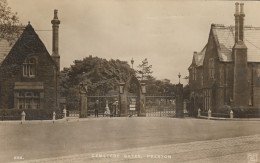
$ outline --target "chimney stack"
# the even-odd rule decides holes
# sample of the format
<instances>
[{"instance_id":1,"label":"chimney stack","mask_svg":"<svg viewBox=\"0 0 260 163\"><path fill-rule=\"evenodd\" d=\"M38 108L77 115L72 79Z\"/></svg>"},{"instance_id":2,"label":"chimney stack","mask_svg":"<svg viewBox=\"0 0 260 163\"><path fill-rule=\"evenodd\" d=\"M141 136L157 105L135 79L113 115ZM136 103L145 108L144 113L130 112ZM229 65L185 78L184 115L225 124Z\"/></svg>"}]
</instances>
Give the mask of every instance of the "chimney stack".
<instances>
[{"instance_id":1,"label":"chimney stack","mask_svg":"<svg viewBox=\"0 0 260 163\"><path fill-rule=\"evenodd\" d=\"M54 17L52 21L51 20L53 33L52 52L52 57L53 59L56 63L59 69L60 67L60 63L59 48L59 28L60 20L58 18L58 11L56 8L54 11Z\"/></svg>"},{"instance_id":2,"label":"chimney stack","mask_svg":"<svg viewBox=\"0 0 260 163\"><path fill-rule=\"evenodd\" d=\"M242 3L240 3L240 8L239 23L239 40L243 41L244 39L244 16L245 18L244 9L244 4Z\"/></svg>"},{"instance_id":3,"label":"chimney stack","mask_svg":"<svg viewBox=\"0 0 260 163\"><path fill-rule=\"evenodd\" d=\"M239 4L237 1L235 4L235 15L234 13L235 19L235 43L238 43L239 37L239 14L240 16L239 9Z\"/></svg>"},{"instance_id":4,"label":"chimney stack","mask_svg":"<svg viewBox=\"0 0 260 163\"><path fill-rule=\"evenodd\" d=\"M56 107L59 108L60 104L59 100L60 98L60 87L59 83L60 77L60 64L59 47L59 29L60 20L58 18L58 11L56 8L54 11L54 17L52 21L51 20L52 25L53 35L52 51L52 55L51 56L54 62L56 63L57 69L55 75L56 73L55 81L56 79Z\"/></svg>"},{"instance_id":5,"label":"chimney stack","mask_svg":"<svg viewBox=\"0 0 260 163\"><path fill-rule=\"evenodd\" d=\"M235 17L235 44L232 51L233 55L234 68L233 93L233 101L232 105L234 110L238 109L240 107L247 107L248 105L248 84L247 77L248 79L247 70L247 48L243 40L244 40L244 15L245 17L243 3L240 4L240 12L239 9L239 3L236 3L236 11L234 15Z\"/></svg>"},{"instance_id":6,"label":"chimney stack","mask_svg":"<svg viewBox=\"0 0 260 163\"><path fill-rule=\"evenodd\" d=\"M55 56L59 56L58 47L58 38L59 28L60 20L58 18L58 14L57 16L58 11L56 8L54 11L54 17L52 21L51 20L53 31L53 45L52 49L53 51L52 55Z\"/></svg>"}]
</instances>

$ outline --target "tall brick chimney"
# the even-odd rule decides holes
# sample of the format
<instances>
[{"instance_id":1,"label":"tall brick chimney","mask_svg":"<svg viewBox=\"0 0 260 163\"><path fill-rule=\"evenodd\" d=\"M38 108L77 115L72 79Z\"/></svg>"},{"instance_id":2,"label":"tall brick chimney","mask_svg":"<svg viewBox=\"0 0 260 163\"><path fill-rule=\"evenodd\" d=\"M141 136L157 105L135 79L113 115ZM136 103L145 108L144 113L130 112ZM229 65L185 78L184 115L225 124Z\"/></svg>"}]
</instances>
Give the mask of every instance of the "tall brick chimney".
<instances>
[{"instance_id":1,"label":"tall brick chimney","mask_svg":"<svg viewBox=\"0 0 260 163\"><path fill-rule=\"evenodd\" d=\"M243 9L243 3L240 4L240 12L238 11L239 9L238 3L236 3L236 10L234 15L235 17L235 44L233 48L233 53L234 69L234 73L233 94L233 107L236 108L240 107L240 106L244 107L248 106L248 93L247 72L247 48L243 40L244 40L244 19L245 15Z\"/></svg>"},{"instance_id":2,"label":"tall brick chimney","mask_svg":"<svg viewBox=\"0 0 260 163\"><path fill-rule=\"evenodd\" d=\"M58 11L56 8L54 11L54 17L52 21L51 20L53 32L52 53L52 57L53 59L56 63L58 67L59 72L60 70L60 63L59 48L59 28L60 20L58 18Z\"/></svg>"},{"instance_id":3,"label":"tall brick chimney","mask_svg":"<svg viewBox=\"0 0 260 163\"><path fill-rule=\"evenodd\" d=\"M235 19L235 43L238 43L239 37L239 14L240 16L239 11L239 4L237 1L235 4L235 15L234 13Z\"/></svg>"},{"instance_id":4,"label":"tall brick chimney","mask_svg":"<svg viewBox=\"0 0 260 163\"><path fill-rule=\"evenodd\" d=\"M60 64L59 47L59 28L60 20L58 18L58 11L56 8L54 11L54 17L52 21L51 20L53 32L52 54L52 58L56 64L58 69L56 70L56 74L55 78L56 82L56 107L59 108L60 102L60 88L59 84L60 74Z\"/></svg>"},{"instance_id":5,"label":"tall brick chimney","mask_svg":"<svg viewBox=\"0 0 260 163\"><path fill-rule=\"evenodd\" d=\"M244 4L242 3L240 3L240 8L239 23L239 40L245 41L244 40L244 16L245 18L244 9Z\"/></svg>"}]
</instances>

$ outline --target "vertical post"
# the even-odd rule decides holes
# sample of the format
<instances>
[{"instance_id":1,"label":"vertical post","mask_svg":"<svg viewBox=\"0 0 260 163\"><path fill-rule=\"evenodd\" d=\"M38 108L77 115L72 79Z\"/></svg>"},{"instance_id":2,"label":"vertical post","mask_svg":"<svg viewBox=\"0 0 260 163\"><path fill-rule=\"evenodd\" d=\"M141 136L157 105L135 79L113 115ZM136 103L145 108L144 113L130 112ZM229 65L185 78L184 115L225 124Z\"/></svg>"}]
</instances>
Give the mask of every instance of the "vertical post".
<instances>
[{"instance_id":1,"label":"vertical post","mask_svg":"<svg viewBox=\"0 0 260 163\"><path fill-rule=\"evenodd\" d=\"M22 122L25 121L26 113L23 111L21 114L21 120Z\"/></svg>"},{"instance_id":2,"label":"vertical post","mask_svg":"<svg viewBox=\"0 0 260 163\"><path fill-rule=\"evenodd\" d=\"M233 119L233 111L231 109L230 114L230 119Z\"/></svg>"},{"instance_id":3,"label":"vertical post","mask_svg":"<svg viewBox=\"0 0 260 163\"><path fill-rule=\"evenodd\" d=\"M210 109L208 111L208 118L211 118L212 115L210 114L212 113Z\"/></svg>"},{"instance_id":4,"label":"vertical post","mask_svg":"<svg viewBox=\"0 0 260 163\"><path fill-rule=\"evenodd\" d=\"M66 111L67 113L66 109L63 109L63 119L66 119Z\"/></svg>"},{"instance_id":5,"label":"vertical post","mask_svg":"<svg viewBox=\"0 0 260 163\"><path fill-rule=\"evenodd\" d=\"M176 91L176 117L179 118L183 118L184 116L183 100L183 84L177 84L176 87L177 88Z\"/></svg>"},{"instance_id":6,"label":"vertical post","mask_svg":"<svg viewBox=\"0 0 260 163\"><path fill-rule=\"evenodd\" d=\"M80 91L79 89L80 97L80 109L81 107L80 112L80 118L86 118L87 116L87 84L83 82L81 82L79 87Z\"/></svg>"},{"instance_id":7,"label":"vertical post","mask_svg":"<svg viewBox=\"0 0 260 163\"><path fill-rule=\"evenodd\" d=\"M56 114L57 113L53 112L53 121L55 121L55 118Z\"/></svg>"},{"instance_id":8,"label":"vertical post","mask_svg":"<svg viewBox=\"0 0 260 163\"><path fill-rule=\"evenodd\" d=\"M124 91L124 89L125 83L120 83L119 88L120 98L119 96L120 102L120 116L122 117L126 117L127 115L127 92Z\"/></svg>"},{"instance_id":9,"label":"vertical post","mask_svg":"<svg viewBox=\"0 0 260 163\"><path fill-rule=\"evenodd\" d=\"M201 109L199 107L198 112L198 119L201 115Z\"/></svg>"},{"instance_id":10,"label":"vertical post","mask_svg":"<svg viewBox=\"0 0 260 163\"><path fill-rule=\"evenodd\" d=\"M141 88L140 103L140 109L139 116L144 117L146 117L146 96L145 98L146 91L146 87L145 83L141 83Z\"/></svg>"}]
</instances>

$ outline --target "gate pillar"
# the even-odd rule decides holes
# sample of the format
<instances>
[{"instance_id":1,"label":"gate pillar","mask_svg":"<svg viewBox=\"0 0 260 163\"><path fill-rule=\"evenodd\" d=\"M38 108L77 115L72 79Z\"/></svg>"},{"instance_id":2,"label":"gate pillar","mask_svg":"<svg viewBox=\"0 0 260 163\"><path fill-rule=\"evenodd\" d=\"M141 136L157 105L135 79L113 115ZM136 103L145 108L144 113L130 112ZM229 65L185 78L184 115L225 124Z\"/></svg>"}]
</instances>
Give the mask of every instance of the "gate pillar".
<instances>
[{"instance_id":1,"label":"gate pillar","mask_svg":"<svg viewBox=\"0 0 260 163\"><path fill-rule=\"evenodd\" d=\"M125 91L124 90L125 83L120 83L119 89L120 97L119 96L120 100L120 105L119 103L120 107L120 117L126 117L128 115L127 110L127 92Z\"/></svg>"},{"instance_id":2,"label":"gate pillar","mask_svg":"<svg viewBox=\"0 0 260 163\"><path fill-rule=\"evenodd\" d=\"M82 82L82 84L81 82L79 87L80 99L80 118L86 118L88 116L87 113L87 84Z\"/></svg>"},{"instance_id":3,"label":"gate pillar","mask_svg":"<svg viewBox=\"0 0 260 163\"><path fill-rule=\"evenodd\" d=\"M182 118L184 117L184 113L183 100L183 84L180 84L180 83L176 85L176 117L178 118Z\"/></svg>"},{"instance_id":4,"label":"gate pillar","mask_svg":"<svg viewBox=\"0 0 260 163\"><path fill-rule=\"evenodd\" d=\"M145 98L146 91L146 87L145 83L141 83L141 87L140 102L140 107L139 116L141 117L145 117L146 115L146 96Z\"/></svg>"}]
</instances>

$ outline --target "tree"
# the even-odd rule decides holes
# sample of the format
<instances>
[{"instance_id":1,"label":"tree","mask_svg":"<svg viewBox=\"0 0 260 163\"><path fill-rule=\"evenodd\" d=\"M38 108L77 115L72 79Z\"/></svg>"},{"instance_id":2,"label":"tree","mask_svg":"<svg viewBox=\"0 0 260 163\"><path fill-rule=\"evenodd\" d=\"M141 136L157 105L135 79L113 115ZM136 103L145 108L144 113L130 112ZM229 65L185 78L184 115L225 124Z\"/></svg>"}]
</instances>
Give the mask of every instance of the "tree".
<instances>
[{"instance_id":1,"label":"tree","mask_svg":"<svg viewBox=\"0 0 260 163\"><path fill-rule=\"evenodd\" d=\"M139 70L137 70L137 74L141 76L138 76L139 80L141 77L141 81L142 80L149 78L153 72L151 71L152 65L149 65L148 62L147 58L145 58L140 65L138 65Z\"/></svg>"},{"instance_id":2,"label":"tree","mask_svg":"<svg viewBox=\"0 0 260 163\"><path fill-rule=\"evenodd\" d=\"M12 12L10 7L8 5L7 0L1 0L0 3L0 39L5 39L9 41L14 41L19 35L19 18L17 17L17 13Z\"/></svg>"},{"instance_id":3,"label":"tree","mask_svg":"<svg viewBox=\"0 0 260 163\"><path fill-rule=\"evenodd\" d=\"M96 95L94 96L113 94L113 92L118 92L119 88L119 83L127 80L130 76L134 74L134 71L130 67L125 61L115 60L112 59L108 61L108 60L96 57L92 57L91 55L82 60L78 60L74 61L75 64L68 68L65 68L61 73L61 95L67 98L67 105L68 110L77 108L79 105L79 92L78 87L81 81L82 82L86 83L88 87L88 95Z\"/></svg>"}]
</instances>

